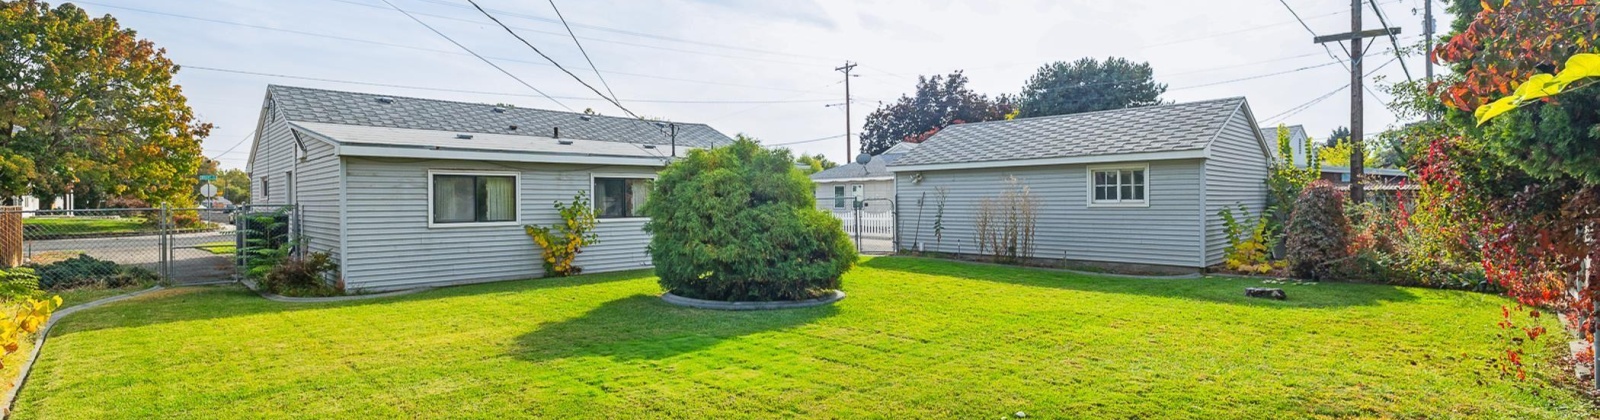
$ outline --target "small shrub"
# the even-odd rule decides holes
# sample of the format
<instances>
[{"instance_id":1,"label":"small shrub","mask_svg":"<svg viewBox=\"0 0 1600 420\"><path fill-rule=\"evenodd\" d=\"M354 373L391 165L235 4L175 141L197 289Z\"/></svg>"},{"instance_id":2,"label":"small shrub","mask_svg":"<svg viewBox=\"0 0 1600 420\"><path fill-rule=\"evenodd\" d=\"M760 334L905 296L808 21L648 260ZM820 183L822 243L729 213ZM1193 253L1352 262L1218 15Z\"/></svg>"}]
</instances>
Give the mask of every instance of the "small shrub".
<instances>
[{"instance_id":1,"label":"small shrub","mask_svg":"<svg viewBox=\"0 0 1600 420\"><path fill-rule=\"evenodd\" d=\"M182 229L191 229L204 227L204 223L196 211L178 211L169 214L169 218L173 228Z\"/></svg>"},{"instance_id":2,"label":"small shrub","mask_svg":"<svg viewBox=\"0 0 1600 420\"><path fill-rule=\"evenodd\" d=\"M76 257L62 260L46 265L34 266L34 271L39 280L39 288L49 290L62 290L85 287L101 287L114 288L148 284L152 284L160 279L155 272L141 267L121 265L111 261L97 259L88 255L79 255Z\"/></svg>"},{"instance_id":3,"label":"small shrub","mask_svg":"<svg viewBox=\"0 0 1600 420\"><path fill-rule=\"evenodd\" d=\"M260 279L288 259L294 250L294 244L289 235L289 224L288 207L271 212L256 212L240 215L246 228L243 232L245 247L237 251L243 260L246 276L255 279Z\"/></svg>"},{"instance_id":4,"label":"small shrub","mask_svg":"<svg viewBox=\"0 0 1600 420\"><path fill-rule=\"evenodd\" d=\"M794 300L812 298L840 287L840 277L858 258L838 219L815 206L811 179L795 168L786 149L767 149L742 135L733 145L707 150L695 150L662 170L641 213L649 217L644 229L653 235L649 250L662 286L676 295L702 299L737 301Z\"/></svg>"},{"instance_id":5,"label":"small shrub","mask_svg":"<svg viewBox=\"0 0 1600 420\"><path fill-rule=\"evenodd\" d=\"M117 274L120 267L115 262L97 259L88 255L79 256L35 268L42 288L50 290L61 290L74 288L101 285L107 278Z\"/></svg>"},{"instance_id":6,"label":"small shrub","mask_svg":"<svg viewBox=\"0 0 1600 420\"><path fill-rule=\"evenodd\" d=\"M327 296L336 295L341 292L330 281L338 276L338 266L328 253L316 252L304 257L291 257L284 260L263 276L260 283L261 287L273 293L286 296Z\"/></svg>"},{"instance_id":7,"label":"small shrub","mask_svg":"<svg viewBox=\"0 0 1600 420\"><path fill-rule=\"evenodd\" d=\"M1225 208L1219 211L1219 216L1223 219L1225 232L1230 244L1225 250L1225 267L1231 270L1249 273L1266 274L1277 268L1269 260L1270 255L1268 247L1272 240L1268 235L1269 215L1264 214L1258 219L1252 217L1249 210L1242 203L1238 207L1244 221L1234 215L1232 209Z\"/></svg>"},{"instance_id":8,"label":"small shrub","mask_svg":"<svg viewBox=\"0 0 1600 420\"><path fill-rule=\"evenodd\" d=\"M151 205L143 200L133 197L113 197L108 199L103 203L102 207L112 209L146 209L151 208Z\"/></svg>"},{"instance_id":9,"label":"small shrub","mask_svg":"<svg viewBox=\"0 0 1600 420\"><path fill-rule=\"evenodd\" d=\"M581 267L574 265L575 260L585 246L599 243L595 230L596 218L586 192L580 191L570 205L555 201L554 206L563 219L562 223L548 227L533 225L524 226L524 230L542 250L541 261L546 277L563 277L581 273Z\"/></svg>"},{"instance_id":10,"label":"small shrub","mask_svg":"<svg viewBox=\"0 0 1600 420\"><path fill-rule=\"evenodd\" d=\"M1318 180L1305 189L1295 203L1288 227L1287 257L1291 271L1295 276L1314 280L1337 279L1346 271L1345 267L1349 262L1349 223L1344 213L1344 195L1335 189L1332 184L1324 180Z\"/></svg>"},{"instance_id":11,"label":"small shrub","mask_svg":"<svg viewBox=\"0 0 1600 420\"><path fill-rule=\"evenodd\" d=\"M33 269L24 267L19 267L10 269L0 269L0 300L7 301L19 301L37 296L40 289L40 280Z\"/></svg>"}]
</instances>

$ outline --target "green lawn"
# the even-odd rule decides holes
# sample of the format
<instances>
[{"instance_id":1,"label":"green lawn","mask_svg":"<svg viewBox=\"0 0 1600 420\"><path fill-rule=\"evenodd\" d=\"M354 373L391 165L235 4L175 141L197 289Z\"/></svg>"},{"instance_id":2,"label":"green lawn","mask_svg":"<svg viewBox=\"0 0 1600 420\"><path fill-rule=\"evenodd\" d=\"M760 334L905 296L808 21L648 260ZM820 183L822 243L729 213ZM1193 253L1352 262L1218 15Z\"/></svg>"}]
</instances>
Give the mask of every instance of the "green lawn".
<instances>
[{"instance_id":1,"label":"green lawn","mask_svg":"<svg viewBox=\"0 0 1600 420\"><path fill-rule=\"evenodd\" d=\"M235 255L237 243L230 241L223 241L221 242L213 242L205 243L195 246L195 248L214 254L221 255Z\"/></svg>"},{"instance_id":2,"label":"green lawn","mask_svg":"<svg viewBox=\"0 0 1600 420\"><path fill-rule=\"evenodd\" d=\"M137 285L120 288L80 288L56 292L46 292L47 297L52 295L61 297L63 301L63 308L90 302L104 298L149 288L151 285ZM0 392L8 392L14 384L21 364L30 353L33 347L34 340L30 338L22 341L18 350L0 360L4 366L0 370Z\"/></svg>"},{"instance_id":3,"label":"green lawn","mask_svg":"<svg viewBox=\"0 0 1600 420\"><path fill-rule=\"evenodd\" d=\"M1531 347L1529 380L1503 377L1491 363L1508 346L1496 324L1504 298L1471 293L1355 284L1286 285L1291 301L1244 299L1242 289L1260 281L1222 278L1170 280L1108 278L908 258L875 258L850 273L843 283L851 297L834 306L796 310L734 313L679 308L662 303L650 274L637 272L456 287L389 299L325 304L290 304L268 301L239 288L171 289L76 315L59 325L18 404L17 418L302 417L330 418L585 417L813 417L1000 418L1022 410L1032 417L1131 418L1469 417L1588 418L1595 414L1550 361L1565 345L1557 333Z\"/></svg>"},{"instance_id":4,"label":"green lawn","mask_svg":"<svg viewBox=\"0 0 1600 420\"><path fill-rule=\"evenodd\" d=\"M145 219L135 217L109 218L70 217L34 217L24 219L24 225L31 235L35 232L44 235L82 235L105 234L124 234L145 231L153 232L154 228L145 226Z\"/></svg>"}]
</instances>

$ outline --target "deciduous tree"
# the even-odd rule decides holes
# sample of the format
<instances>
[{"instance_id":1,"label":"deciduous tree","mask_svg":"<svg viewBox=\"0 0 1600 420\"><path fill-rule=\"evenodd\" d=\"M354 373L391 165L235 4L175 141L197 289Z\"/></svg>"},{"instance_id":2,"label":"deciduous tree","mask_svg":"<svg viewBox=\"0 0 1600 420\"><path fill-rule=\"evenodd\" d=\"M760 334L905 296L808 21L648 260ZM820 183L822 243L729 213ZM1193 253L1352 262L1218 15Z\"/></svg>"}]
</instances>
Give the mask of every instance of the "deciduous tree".
<instances>
[{"instance_id":1,"label":"deciduous tree","mask_svg":"<svg viewBox=\"0 0 1600 420\"><path fill-rule=\"evenodd\" d=\"M53 7L35 0L0 1L0 71L0 148L33 161L37 174L29 180L34 196L52 196L66 192L73 184L89 184L106 189L107 195L137 197L152 202L189 203L199 163L200 140L209 132L211 125L197 122L173 76L178 69L153 42L140 39L110 16L94 18L71 3Z\"/></svg>"},{"instance_id":2,"label":"deciduous tree","mask_svg":"<svg viewBox=\"0 0 1600 420\"><path fill-rule=\"evenodd\" d=\"M801 155L796 158L796 163L804 166L803 172L808 175L838 166L838 164L830 160L824 155L819 153L814 155Z\"/></svg>"},{"instance_id":3,"label":"deciduous tree","mask_svg":"<svg viewBox=\"0 0 1600 420\"><path fill-rule=\"evenodd\" d=\"M902 95L896 103L881 107L868 115L861 136L861 153L875 155L903 141L918 142L926 139L922 134L953 124L1003 119L1013 111L1012 98L1003 95L993 99L966 88L968 80L959 70L945 76L920 77L914 93L910 96Z\"/></svg>"}]
</instances>

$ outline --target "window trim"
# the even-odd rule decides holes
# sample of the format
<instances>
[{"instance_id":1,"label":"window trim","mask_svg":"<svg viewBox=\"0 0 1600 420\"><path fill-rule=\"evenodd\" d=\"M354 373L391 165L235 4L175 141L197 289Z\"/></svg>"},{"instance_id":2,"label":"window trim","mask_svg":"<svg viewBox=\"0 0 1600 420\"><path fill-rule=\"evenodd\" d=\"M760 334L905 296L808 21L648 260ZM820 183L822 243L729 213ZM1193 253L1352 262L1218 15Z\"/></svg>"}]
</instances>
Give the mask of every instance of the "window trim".
<instances>
[{"instance_id":1,"label":"window trim","mask_svg":"<svg viewBox=\"0 0 1600 420\"><path fill-rule=\"evenodd\" d=\"M653 183L657 178L657 174L618 173L590 172L589 197L591 207L594 211L595 219L596 223L639 221L648 221L648 217L641 216L612 218L600 217L598 210L593 208L598 205L598 200L596 184L596 180L601 178L614 179L648 179Z\"/></svg>"},{"instance_id":2,"label":"window trim","mask_svg":"<svg viewBox=\"0 0 1600 420\"><path fill-rule=\"evenodd\" d=\"M522 226L521 199L521 171L459 170L430 169L427 172L427 208L426 219L428 228L460 228L483 227ZM464 222L434 223L434 183L436 175L481 176L506 176L513 177L514 220L510 221L488 222Z\"/></svg>"},{"instance_id":3,"label":"window trim","mask_svg":"<svg viewBox=\"0 0 1600 420\"><path fill-rule=\"evenodd\" d=\"M1126 208L1150 207L1151 186L1150 165L1146 163L1113 164L1105 165L1090 165L1086 167L1085 178L1085 195L1087 207ZM1142 170L1144 174L1144 198L1140 200L1095 200L1094 172L1105 170Z\"/></svg>"},{"instance_id":4,"label":"window trim","mask_svg":"<svg viewBox=\"0 0 1600 420\"><path fill-rule=\"evenodd\" d=\"M834 194L832 198L834 203L832 208L837 209L842 209L846 208L845 204L847 195L847 186L843 184L833 185L833 190Z\"/></svg>"}]
</instances>

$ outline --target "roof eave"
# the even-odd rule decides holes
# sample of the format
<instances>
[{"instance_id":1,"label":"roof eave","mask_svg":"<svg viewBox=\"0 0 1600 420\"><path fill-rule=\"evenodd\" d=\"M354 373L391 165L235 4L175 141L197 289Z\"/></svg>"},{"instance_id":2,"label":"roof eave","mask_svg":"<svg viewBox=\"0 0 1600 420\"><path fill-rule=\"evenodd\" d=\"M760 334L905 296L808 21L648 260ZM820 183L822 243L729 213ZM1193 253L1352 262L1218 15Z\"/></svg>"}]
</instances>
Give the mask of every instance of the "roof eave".
<instances>
[{"instance_id":1,"label":"roof eave","mask_svg":"<svg viewBox=\"0 0 1600 420\"><path fill-rule=\"evenodd\" d=\"M358 157L407 158L537 163L550 163L662 167L668 163L668 159L657 157L624 156L581 154L560 154L512 151L480 150L439 147L407 147L387 145L347 144L339 145L335 154L341 156Z\"/></svg>"},{"instance_id":2,"label":"roof eave","mask_svg":"<svg viewBox=\"0 0 1600 420\"><path fill-rule=\"evenodd\" d=\"M888 166L891 172L951 170L1060 165L1106 163L1207 158L1208 154L1205 148L1188 150L1100 155L1064 157L1056 158L961 162L924 164L894 165Z\"/></svg>"},{"instance_id":3,"label":"roof eave","mask_svg":"<svg viewBox=\"0 0 1600 420\"><path fill-rule=\"evenodd\" d=\"M884 176L858 177L842 178L833 178L813 179L813 182L820 183L843 182L855 182L878 181L890 181L894 180L894 175L886 175Z\"/></svg>"}]
</instances>

